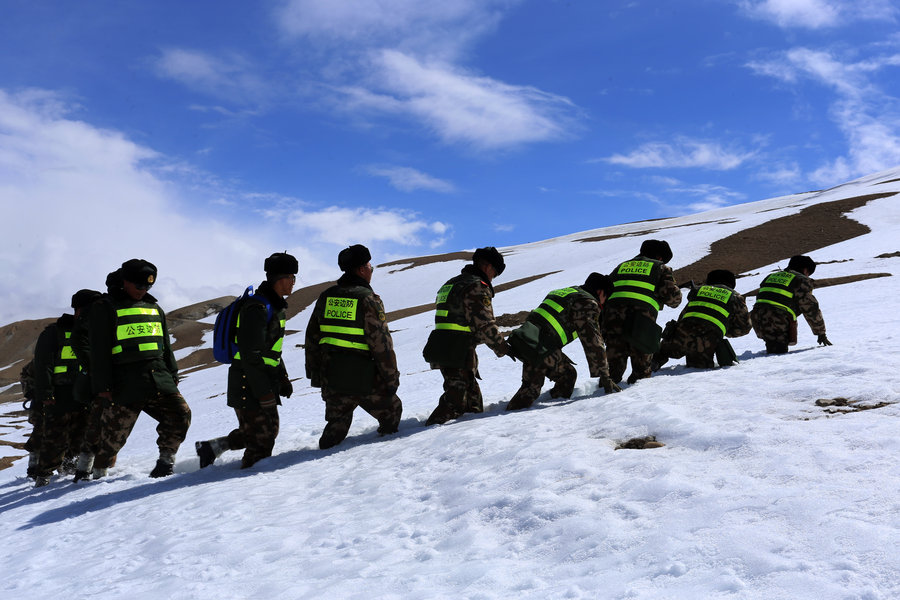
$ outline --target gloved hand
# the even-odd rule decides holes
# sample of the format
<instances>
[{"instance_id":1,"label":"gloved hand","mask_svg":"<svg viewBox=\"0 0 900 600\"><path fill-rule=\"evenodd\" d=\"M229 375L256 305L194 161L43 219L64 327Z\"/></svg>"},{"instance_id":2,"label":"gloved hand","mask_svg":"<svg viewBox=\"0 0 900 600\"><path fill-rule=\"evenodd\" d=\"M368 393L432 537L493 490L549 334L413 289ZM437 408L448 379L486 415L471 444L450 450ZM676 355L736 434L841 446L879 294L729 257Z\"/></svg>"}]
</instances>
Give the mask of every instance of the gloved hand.
<instances>
[{"instance_id":1,"label":"gloved hand","mask_svg":"<svg viewBox=\"0 0 900 600\"><path fill-rule=\"evenodd\" d=\"M290 398L293 392L293 386L291 381L286 377L281 380L279 390L279 394L281 397Z\"/></svg>"},{"instance_id":2,"label":"gloved hand","mask_svg":"<svg viewBox=\"0 0 900 600\"><path fill-rule=\"evenodd\" d=\"M277 406L277 397L274 393L270 392L259 398L259 403L261 407L265 409L272 408Z\"/></svg>"},{"instance_id":3,"label":"gloved hand","mask_svg":"<svg viewBox=\"0 0 900 600\"><path fill-rule=\"evenodd\" d=\"M622 391L620 387L614 382L611 379L608 375L601 375L599 379L599 384L604 390L606 394L614 393Z\"/></svg>"},{"instance_id":4,"label":"gloved hand","mask_svg":"<svg viewBox=\"0 0 900 600\"><path fill-rule=\"evenodd\" d=\"M819 345L829 346L833 345L828 339L825 333L822 334L818 335L817 341Z\"/></svg>"}]
</instances>

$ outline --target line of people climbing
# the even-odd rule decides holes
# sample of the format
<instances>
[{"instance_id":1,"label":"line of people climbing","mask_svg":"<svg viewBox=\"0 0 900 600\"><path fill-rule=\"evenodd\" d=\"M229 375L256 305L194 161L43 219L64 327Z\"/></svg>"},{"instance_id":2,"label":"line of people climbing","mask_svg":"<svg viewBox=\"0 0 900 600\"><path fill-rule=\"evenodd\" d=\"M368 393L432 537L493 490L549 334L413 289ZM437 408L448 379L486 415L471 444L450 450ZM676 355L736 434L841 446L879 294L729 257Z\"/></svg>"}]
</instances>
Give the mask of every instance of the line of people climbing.
<instances>
[{"instance_id":1,"label":"line of people climbing","mask_svg":"<svg viewBox=\"0 0 900 600\"><path fill-rule=\"evenodd\" d=\"M804 315L819 344L830 345L810 277L817 266L809 256L792 256L786 269L770 273L762 281L752 313L735 287L735 274L722 268L710 272L703 284L677 284L671 266L672 252L667 241L645 239L637 256L616 266L609 275L591 272L582 284L551 290L520 326L504 337L493 314L493 280L505 271L505 257L494 247L478 248L462 271L439 288L435 302L434 325L423 348L423 358L443 376L443 392L425 425L437 425L483 409L476 349L483 342L499 357L509 356L522 362L522 383L505 410L528 409L539 396L546 378L554 383L548 394L553 398L570 398L578 373L562 349L576 339L581 340L590 375L607 394L618 392L630 358L629 384L650 376L669 360L685 357L687 367L708 368L733 364L737 359L727 339L754 331L765 342L767 354L785 354L797 338L797 316ZM191 410L178 389L178 368L170 343L165 314L149 291L157 278L157 267L144 259L130 259L106 278L107 293L84 289L72 296L73 314L65 314L40 333L33 361L23 371L23 389L31 401L28 475L38 488L49 483L54 473L74 474L74 481L106 477L142 411L157 421L159 457L149 476L171 476L176 454L191 425ZM341 443L347 435L357 406L378 420L378 435L397 433L401 418L400 375L382 300L371 288L373 269L369 249L359 244L343 249L337 257L342 276L318 297L305 330L305 374L325 402L325 426L318 443L323 450ZM228 450L243 450L241 469L271 455L280 428L278 407L294 390L282 358L287 302L299 271L298 259L287 253L275 253L264 260L265 279L254 293L235 300L233 323L227 324L228 351L227 404L234 409L238 425L227 435L194 443L203 469ZM656 322L662 306L679 307L688 288L686 308L663 329Z\"/></svg>"}]
</instances>

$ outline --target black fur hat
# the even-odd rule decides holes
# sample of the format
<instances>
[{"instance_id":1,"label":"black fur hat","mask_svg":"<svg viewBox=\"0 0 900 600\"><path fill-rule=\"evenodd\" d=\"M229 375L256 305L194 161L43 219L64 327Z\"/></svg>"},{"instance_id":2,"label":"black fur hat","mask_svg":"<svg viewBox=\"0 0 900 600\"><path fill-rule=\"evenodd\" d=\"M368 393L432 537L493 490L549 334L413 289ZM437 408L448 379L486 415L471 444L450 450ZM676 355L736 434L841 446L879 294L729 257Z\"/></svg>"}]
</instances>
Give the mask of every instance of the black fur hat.
<instances>
[{"instance_id":1,"label":"black fur hat","mask_svg":"<svg viewBox=\"0 0 900 600\"><path fill-rule=\"evenodd\" d=\"M583 286L582 287L588 292L596 297L596 291L604 291L607 299L610 297L613 292L614 288L612 279L608 276L593 272L587 278Z\"/></svg>"},{"instance_id":2,"label":"black fur hat","mask_svg":"<svg viewBox=\"0 0 900 600\"><path fill-rule=\"evenodd\" d=\"M348 272L365 265L371 260L371 254L367 247L360 244L356 244L343 249L338 256L338 265L342 272Z\"/></svg>"},{"instance_id":3,"label":"black fur hat","mask_svg":"<svg viewBox=\"0 0 900 600\"><path fill-rule=\"evenodd\" d=\"M157 274L157 268L151 263L143 259L134 258L124 262L119 271L122 280L130 282L136 286L143 289L147 289L155 283Z\"/></svg>"},{"instance_id":4,"label":"black fur hat","mask_svg":"<svg viewBox=\"0 0 900 600\"><path fill-rule=\"evenodd\" d=\"M275 276L284 275L296 275L299 270L299 263L295 257L285 252L280 253L274 253L264 260L264 269L269 280L273 279Z\"/></svg>"},{"instance_id":5,"label":"black fur hat","mask_svg":"<svg viewBox=\"0 0 900 600\"><path fill-rule=\"evenodd\" d=\"M667 263L672 259L673 253L667 241L650 239L643 242L640 249L640 255L650 258L659 258L663 263Z\"/></svg>"},{"instance_id":6,"label":"black fur hat","mask_svg":"<svg viewBox=\"0 0 900 600\"><path fill-rule=\"evenodd\" d=\"M87 289L81 289L72 296L71 303L71 308L76 309L83 308L91 304L95 300L101 297L101 293L98 291Z\"/></svg>"},{"instance_id":7,"label":"black fur hat","mask_svg":"<svg viewBox=\"0 0 900 600\"><path fill-rule=\"evenodd\" d=\"M492 266L499 276L505 269L505 262L503 256L496 248L491 246L477 249L472 256L473 264L476 264L481 261L486 262Z\"/></svg>"},{"instance_id":8,"label":"black fur hat","mask_svg":"<svg viewBox=\"0 0 900 600\"><path fill-rule=\"evenodd\" d=\"M805 268L811 276L816 268L816 264L809 256L803 255L794 255L790 260L787 268L801 273Z\"/></svg>"},{"instance_id":9,"label":"black fur hat","mask_svg":"<svg viewBox=\"0 0 900 600\"><path fill-rule=\"evenodd\" d=\"M736 279L735 274L730 271L722 269L718 269L709 272L706 278L706 285L724 285L730 288L734 289L736 285Z\"/></svg>"}]
</instances>

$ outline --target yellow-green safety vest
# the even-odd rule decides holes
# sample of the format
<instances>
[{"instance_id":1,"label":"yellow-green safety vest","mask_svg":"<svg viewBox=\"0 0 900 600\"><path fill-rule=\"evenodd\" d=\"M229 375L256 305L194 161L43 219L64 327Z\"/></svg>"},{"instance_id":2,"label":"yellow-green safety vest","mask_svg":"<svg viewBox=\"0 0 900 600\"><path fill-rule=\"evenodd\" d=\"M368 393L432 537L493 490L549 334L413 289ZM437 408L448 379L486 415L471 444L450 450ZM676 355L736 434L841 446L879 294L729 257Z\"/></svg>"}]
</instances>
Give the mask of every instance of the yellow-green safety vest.
<instances>
[{"instance_id":1,"label":"yellow-green safety vest","mask_svg":"<svg viewBox=\"0 0 900 600\"><path fill-rule=\"evenodd\" d=\"M614 304L619 301L646 304L653 308L657 312L662 308L656 291L661 277L661 262L643 257L638 257L632 260L621 263L610 276L613 281L614 289L608 300Z\"/></svg>"},{"instance_id":2,"label":"yellow-green safety vest","mask_svg":"<svg viewBox=\"0 0 900 600\"><path fill-rule=\"evenodd\" d=\"M729 301L734 292L724 287L711 285L703 285L697 291L693 298L686 306L682 319L692 318L704 320L715 324L724 336L726 335L727 323L730 313L728 306Z\"/></svg>"}]
</instances>

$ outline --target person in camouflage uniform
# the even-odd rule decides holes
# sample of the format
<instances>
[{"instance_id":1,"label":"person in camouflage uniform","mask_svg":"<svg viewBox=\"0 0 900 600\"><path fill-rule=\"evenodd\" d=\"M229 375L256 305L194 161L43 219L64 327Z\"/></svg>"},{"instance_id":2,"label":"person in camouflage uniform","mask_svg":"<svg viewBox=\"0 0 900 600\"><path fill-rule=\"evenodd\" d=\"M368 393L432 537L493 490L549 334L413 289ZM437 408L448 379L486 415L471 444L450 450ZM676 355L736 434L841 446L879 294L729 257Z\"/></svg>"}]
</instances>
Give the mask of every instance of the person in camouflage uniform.
<instances>
[{"instance_id":1,"label":"person in camouflage uniform","mask_svg":"<svg viewBox=\"0 0 900 600\"><path fill-rule=\"evenodd\" d=\"M795 255L790 260L787 269L770 274L763 280L751 313L752 326L757 336L765 342L767 354L783 354L788 352L788 346L796 343L796 321L798 313L802 313L820 345L831 346L831 342L827 339L824 319L817 300L813 294L814 283L810 277L815 270L816 264L809 256Z\"/></svg>"},{"instance_id":2,"label":"person in camouflage uniform","mask_svg":"<svg viewBox=\"0 0 900 600\"><path fill-rule=\"evenodd\" d=\"M736 279L732 272L725 270L713 270L707 276L705 285L694 288L688 293L688 302L677 321L670 321L664 331L660 349L653 357L652 368L655 372L671 358L686 357L686 366L694 368L714 368L716 351L726 337L739 337L751 332L750 318L744 297L735 291Z\"/></svg>"},{"instance_id":3,"label":"person in camouflage uniform","mask_svg":"<svg viewBox=\"0 0 900 600\"><path fill-rule=\"evenodd\" d=\"M611 379L616 383L621 382L630 356L632 368L628 383L651 376L651 356L658 350L659 330L653 331L658 313L663 304L675 308L681 303L682 293L675 281L672 269L666 264L672 257L672 252L667 242L659 240L646 240L641 244L640 254L633 259L620 264L610 275L615 288L604 308L602 332L607 345L607 356Z\"/></svg>"},{"instance_id":4,"label":"person in camouflage uniform","mask_svg":"<svg viewBox=\"0 0 900 600\"><path fill-rule=\"evenodd\" d=\"M236 326L237 351L229 368L227 402L235 411L239 426L225 436L195 443L195 449L200 459L200 468L208 467L226 450L244 450L240 468L249 468L260 460L271 456L279 430L280 422L277 406L281 403L279 397L290 397L294 391L281 355L286 322L286 297L292 292L299 266L297 259L288 253L274 253L264 261L266 277L253 295L248 297L239 308Z\"/></svg>"},{"instance_id":5,"label":"person in camouflage uniform","mask_svg":"<svg viewBox=\"0 0 900 600\"><path fill-rule=\"evenodd\" d=\"M552 398L570 398L578 375L570 360L561 349L577 337L581 341L588 363L591 377L599 377L599 384L607 394L622 390L610 379L605 348L600 329L601 310L608 296L612 294L613 286L609 277L592 272L583 285L551 291L541 305L529 314L524 325L510 335L508 340L514 352L523 362L521 386L505 408L509 411L527 408L539 397L545 377L556 383L549 393ZM529 329L538 336L526 334L518 335ZM519 352L517 346L520 340L525 347Z\"/></svg>"},{"instance_id":6,"label":"person in camouflage uniform","mask_svg":"<svg viewBox=\"0 0 900 600\"><path fill-rule=\"evenodd\" d=\"M325 427L319 441L319 449L328 449L341 443L347 437L355 408L359 406L379 422L378 435L387 435L398 431L403 405L396 393L399 386L399 374L391 335L386 320L383 302L370 286L373 273L370 251L358 243L339 252L338 264L343 274L334 285L323 292L318 298L306 330L305 345L306 373L313 387L320 387L325 406Z\"/></svg>"},{"instance_id":7,"label":"person in camouflage uniform","mask_svg":"<svg viewBox=\"0 0 900 600\"><path fill-rule=\"evenodd\" d=\"M105 476L112 460L126 442L141 412L145 412L157 421L159 457L150 477L162 477L172 475L176 453L190 426L191 411L177 387L177 364L172 350L164 312L148 292L156 279L157 271L154 265L143 259L130 259L119 268L123 287L112 290L108 297L100 299L90 308L89 333L91 379L93 393L103 402L100 443L92 465L93 479Z\"/></svg>"},{"instance_id":8,"label":"person in camouflage uniform","mask_svg":"<svg viewBox=\"0 0 900 600\"><path fill-rule=\"evenodd\" d=\"M98 396L94 395L91 381L89 328L91 312L94 304L102 298L108 298L111 292L123 286L119 271L115 270L106 276L106 293L93 292L97 295L76 315L72 338L72 347L80 368L75 382L74 391L76 401L88 407L88 414L83 432L79 444L80 453L77 460L75 469L76 481L90 477L94 459L99 449L102 412L106 402ZM115 466L116 455L109 459L109 466Z\"/></svg>"},{"instance_id":9,"label":"person in camouflage uniform","mask_svg":"<svg viewBox=\"0 0 900 600\"><path fill-rule=\"evenodd\" d=\"M477 344L484 343L499 357L510 354L509 346L496 325L492 305L493 291L492 280L503 272L506 263L499 251L492 246L475 250L472 264L463 268L461 274L449 280L439 290L436 301L435 329L430 335L422 355L433 369L439 368L444 379L442 395L437 406L426 421L426 425L439 424L457 418L466 412L479 413L483 411L483 400L477 380L479 376L476 350Z\"/></svg>"}]
</instances>

